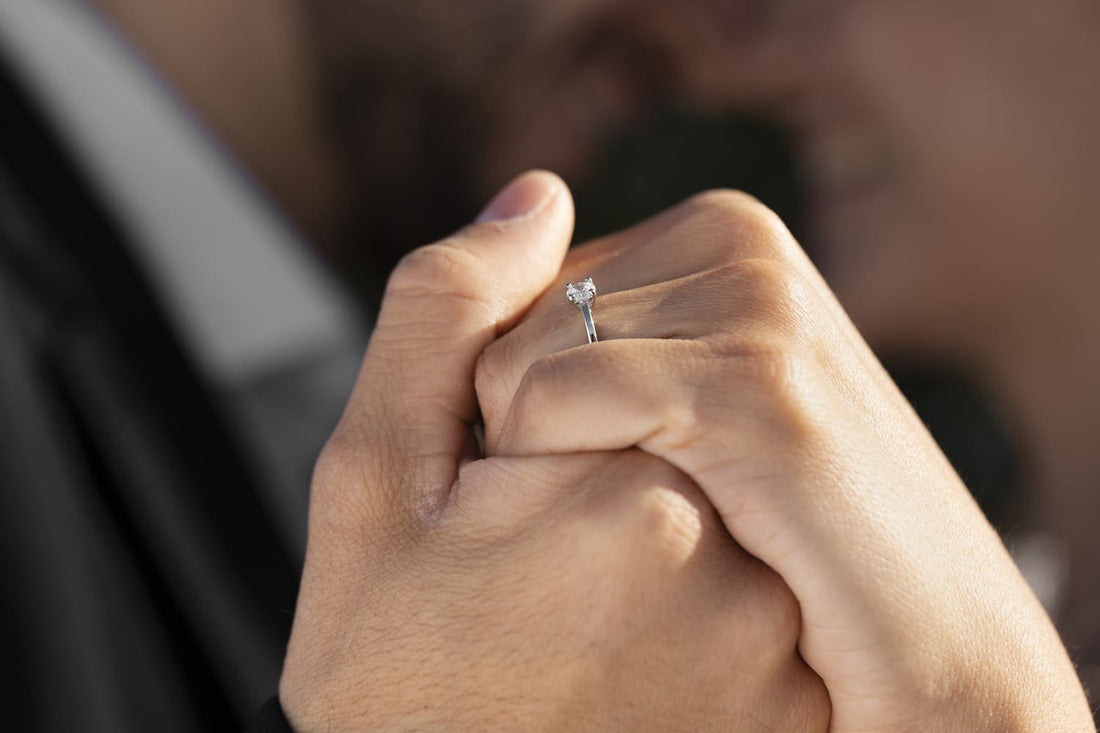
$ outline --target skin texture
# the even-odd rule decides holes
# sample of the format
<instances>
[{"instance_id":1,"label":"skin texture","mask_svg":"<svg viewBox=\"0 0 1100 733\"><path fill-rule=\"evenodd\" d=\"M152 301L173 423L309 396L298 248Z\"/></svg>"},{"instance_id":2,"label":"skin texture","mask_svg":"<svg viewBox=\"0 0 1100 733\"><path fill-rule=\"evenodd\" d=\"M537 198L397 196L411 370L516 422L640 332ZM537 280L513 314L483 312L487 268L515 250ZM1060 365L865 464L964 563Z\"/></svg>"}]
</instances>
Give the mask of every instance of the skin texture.
<instances>
[{"instance_id":1,"label":"skin texture","mask_svg":"<svg viewBox=\"0 0 1100 733\"><path fill-rule=\"evenodd\" d=\"M1091 715L1076 675L1055 630L969 494L781 222L762 206L740 194L714 193L570 254L560 280L576 280L591 274L603 292L594 308L601 343L573 348L585 339L579 317L556 287L534 306L514 330L489 347L479 363L477 381L489 456L513 458L639 448L676 466L699 485L736 541L783 577L801 604L800 653L827 686L832 704L831 731L1092 730Z\"/></svg>"},{"instance_id":2,"label":"skin texture","mask_svg":"<svg viewBox=\"0 0 1100 733\"><path fill-rule=\"evenodd\" d=\"M825 730L830 714L824 687L798 656L799 612L793 596L776 574L735 544L696 485L674 467L640 451L545 457L478 459L470 428L477 418L474 371L478 356L556 277L570 237L573 205L561 180L536 172L520 179L493 204L482 222L407 257L393 274L359 382L340 425L320 460L313 485L307 562L280 693L291 722L301 731L465 729L570 730Z\"/></svg>"}]
</instances>

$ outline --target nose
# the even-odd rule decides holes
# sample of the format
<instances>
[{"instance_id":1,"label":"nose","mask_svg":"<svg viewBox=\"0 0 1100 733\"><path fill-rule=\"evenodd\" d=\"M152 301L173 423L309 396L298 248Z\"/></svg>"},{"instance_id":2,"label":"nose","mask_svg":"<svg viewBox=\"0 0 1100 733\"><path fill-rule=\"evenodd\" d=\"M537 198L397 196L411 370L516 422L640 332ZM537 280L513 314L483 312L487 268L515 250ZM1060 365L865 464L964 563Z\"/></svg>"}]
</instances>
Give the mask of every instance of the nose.
<instances>
[{"instance_id":1,"label":"nose","mask_svg":"<svg viewBox=\"0 0 1100 733\"><path fill-rule=\"evenodd\" d=\"M835 7L844 0L683 0L672 2L657 0L650 14L652 35L671 68L670 82L681 95L694 104L713 110L728 108L773 110L784 105L822 71L825 60L824 45Z\"/></svg>"}]
</instances>

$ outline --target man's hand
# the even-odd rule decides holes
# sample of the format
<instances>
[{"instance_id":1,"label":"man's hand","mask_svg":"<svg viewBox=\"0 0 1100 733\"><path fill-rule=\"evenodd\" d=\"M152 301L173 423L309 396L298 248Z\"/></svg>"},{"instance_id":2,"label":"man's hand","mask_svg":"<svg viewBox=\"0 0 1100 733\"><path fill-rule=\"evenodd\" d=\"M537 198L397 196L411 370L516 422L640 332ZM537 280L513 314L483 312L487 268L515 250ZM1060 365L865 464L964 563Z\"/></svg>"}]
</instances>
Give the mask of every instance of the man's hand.
<instances>
[{"instance_id":1,"label":"man's hand","mask_svg":"<svg viewBox=\"0 0 1100 733\"><path fill-rule=\"evenodd\" d=\"M477 420L473 368L485 347L516 320L557 276L571 234L571 198L558 178L533 173L512 184L477 225L407 258L392 277L360 379L343 419L321 458L314 478L307 563L280 693L290 720L299 731L466 729L564 730L824 730L830 716L824 688L796 654L800 615L792 594L773 572L736 546L697 487L678 470L642 452L478 460L471 427Z\"/></svg>"},{"instance_id":2,"label":"man's hand","mask_svg":"<svg viewBox=\"0 0 1100 733\"><path fill-rule=\"evenodd\" d=\"M767 209L739 194L707 194L640 226L572 253L560 281L593 276L601 293L593 308L601 343L572 348L586 341L580 316L557 286L535 305L515 330L491 346L479 364L477 379L489 456L515 457L641 448L681 469L703 489L736 541L785 579L800 603L803 625L799 647L807 663L823 678L830 693L834 731L922 730L1093 730L1091 716L1069 660L1052 626L965 488L783 225Z\"/></svg>"}]
</instances>

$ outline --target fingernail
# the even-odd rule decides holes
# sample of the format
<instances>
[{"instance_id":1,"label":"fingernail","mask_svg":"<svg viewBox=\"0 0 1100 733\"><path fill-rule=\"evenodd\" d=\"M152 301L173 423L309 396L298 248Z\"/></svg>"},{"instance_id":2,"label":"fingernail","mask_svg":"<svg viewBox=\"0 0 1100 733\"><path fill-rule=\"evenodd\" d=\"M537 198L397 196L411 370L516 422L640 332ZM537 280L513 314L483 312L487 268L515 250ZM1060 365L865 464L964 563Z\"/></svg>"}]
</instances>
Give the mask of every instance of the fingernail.
<instances>
[{"instance_id":1,"label":"fingernail","mask_svg":"<svg viewBox=\"0 0 1100 733\"><path fill-rule=\"evenodd\" d=\"M511 182L493 199L477 218L477 223L509 221L530 216L540 210L552 197L557 191L555 180L549 175L534 172L522 175Z\"/></svg>"}]
</instances>

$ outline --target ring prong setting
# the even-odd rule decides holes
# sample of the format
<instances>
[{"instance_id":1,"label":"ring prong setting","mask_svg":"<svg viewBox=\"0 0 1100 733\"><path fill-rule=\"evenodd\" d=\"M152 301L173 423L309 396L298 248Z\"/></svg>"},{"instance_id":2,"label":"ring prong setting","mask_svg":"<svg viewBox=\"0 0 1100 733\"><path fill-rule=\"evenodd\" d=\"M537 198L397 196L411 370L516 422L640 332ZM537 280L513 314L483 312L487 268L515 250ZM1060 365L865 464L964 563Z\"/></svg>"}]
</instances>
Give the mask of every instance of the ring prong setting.
<instances>
[{"instance_id":1,"label":"ring prong setting","mask_svg":"<svg viewBox=\"0 0 1100 733\"><path fill-rule=\"evenodd\" d=\"M589 277L577 284L569 283L566 286L566 295L570 302L579 308L586 306L590 307L597 294L596 288L591 277Z\"/></svg>"}]
</instances>

